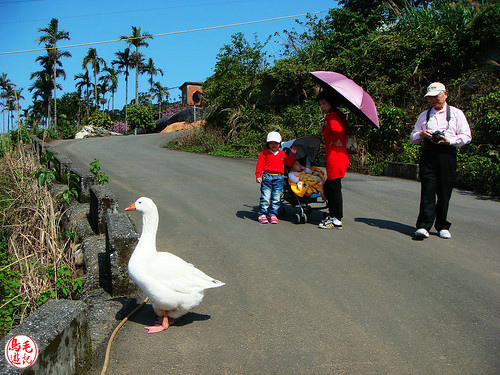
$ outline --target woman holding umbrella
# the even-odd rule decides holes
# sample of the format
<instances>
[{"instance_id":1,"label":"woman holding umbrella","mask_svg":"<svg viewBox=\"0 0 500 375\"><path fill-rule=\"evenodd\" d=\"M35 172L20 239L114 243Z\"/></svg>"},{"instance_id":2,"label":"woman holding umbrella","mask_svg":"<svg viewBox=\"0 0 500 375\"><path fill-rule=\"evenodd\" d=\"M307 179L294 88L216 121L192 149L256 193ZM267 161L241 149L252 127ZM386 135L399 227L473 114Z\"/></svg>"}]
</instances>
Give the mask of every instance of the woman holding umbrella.
<instances>
[{"instance_id":1,"label":"woman holding umbrella","mask_svg":"<svg viewBox=\"0 0 500 375\"><path fill-rule=\"evenodd\" d=\"M327 180L324 185L324 191L328 204L328 214L317 227L324 229L342 228L343 207L342 190L341 181L345 174L349 165L349 158L346 146L346 142L348 126L347 121L343 113L338 110L337 106L339 104L333 95L323 91L318 94L317 101L323 114L325 114L325 124L320 127L319 131L323 137L325 145L325 156L326 162Z\"/></svg>"}]
</instances>

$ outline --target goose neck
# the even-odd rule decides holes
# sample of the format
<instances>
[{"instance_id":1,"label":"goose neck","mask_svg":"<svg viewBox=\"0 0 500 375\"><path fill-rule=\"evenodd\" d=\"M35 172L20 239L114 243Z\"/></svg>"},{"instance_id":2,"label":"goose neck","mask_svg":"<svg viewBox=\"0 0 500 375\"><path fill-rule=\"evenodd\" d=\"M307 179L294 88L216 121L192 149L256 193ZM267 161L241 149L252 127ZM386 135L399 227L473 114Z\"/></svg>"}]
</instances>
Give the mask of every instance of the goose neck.
<instances>
[{"instance_id":1,"label":"goose neck","mask_svg":"<svg viewBox=\"0 0 500 375\"><path fill-rule=\"evenodd\" d=\"M157 212L152 212L150 213L144 213L143 216L143 222L142 233L141 237L151 237L155 240L158 226L158 216Z\"/></svg>"}]
</instances>

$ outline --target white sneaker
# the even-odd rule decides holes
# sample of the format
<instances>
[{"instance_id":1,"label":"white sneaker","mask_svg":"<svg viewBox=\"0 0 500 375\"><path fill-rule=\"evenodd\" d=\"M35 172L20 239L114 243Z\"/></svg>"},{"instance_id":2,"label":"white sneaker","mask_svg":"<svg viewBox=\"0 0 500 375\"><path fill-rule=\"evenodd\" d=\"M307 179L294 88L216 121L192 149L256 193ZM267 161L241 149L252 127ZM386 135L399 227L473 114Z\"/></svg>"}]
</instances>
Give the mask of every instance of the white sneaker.
<instances>
[{"instance_id":1,"label":"white sneaker","mask_svg":"<svg viewBox=\"0 0 500 375\"><path fill-rule=\"evenodd\" d=\"M318 226L319 228L326 229L334 229L332 228L338 229L342 229L342 222L336 218L332 218L329 216L326 217L326 218L322 220L322 221Z\"/></svg>"},{"instance_id":2,"label":"white sneaker","mask_svg":"<svg viewBox=\"0 0 500 375\"><path fill-rule=\"evenodd\" d=\"M341 229L343 225L342 222L338 219L334 217L332 220L334 227L338 229Z\"/></svg>"},{"instance_id":3,"label":"white sneaker","mask_svg":"<svg viewBox=\"0 0 500 375\"><path fill-rule=\"evenodd\" d=\"M414 233L415 237L420 239L429 238L429 232L424 228L420 228Z\"/></svg>"},{"instance_id":4,"label":"white sneaker","mask_svg":"<svg viewBox=\"0 0 500 375\"><path fill-rule=\"evenodd\" d=\"M439 231L439 237L443 239L450 239L451 237L451 232L450 234L449 230L443 229Z\"/></svg>"}]
</instances>

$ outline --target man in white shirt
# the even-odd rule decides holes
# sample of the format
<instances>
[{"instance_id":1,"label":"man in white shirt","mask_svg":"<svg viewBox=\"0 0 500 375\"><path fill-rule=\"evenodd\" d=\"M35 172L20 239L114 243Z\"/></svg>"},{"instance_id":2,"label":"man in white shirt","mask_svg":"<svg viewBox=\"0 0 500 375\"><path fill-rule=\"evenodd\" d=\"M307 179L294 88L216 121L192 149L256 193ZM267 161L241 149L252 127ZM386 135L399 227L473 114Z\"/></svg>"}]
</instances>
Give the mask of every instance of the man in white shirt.
<instances>
[{"instance_id":1,"label":"man in white shirt","mask_svg":"<svg viewBox=\"0 0 500 375\"><path fill-rule=\"evenodd\" d=\"M445 87L442 83L436 82L428 86L426 95L432 107L428 110L421 113L410 136L410 141L416 145L423 141L419 166L419 174L421 182L421 193L419 214L416 225L415 237L421 239L428 238L430 230L433 224L438 232L439 237L446 239L452 238L449 230L451 223L447 221L447 214L451 195L456 176L456 149L471 141L471 131L465 115L460 109L450 106L446 102L448 95Z\"/></svg>"}]
</instances>

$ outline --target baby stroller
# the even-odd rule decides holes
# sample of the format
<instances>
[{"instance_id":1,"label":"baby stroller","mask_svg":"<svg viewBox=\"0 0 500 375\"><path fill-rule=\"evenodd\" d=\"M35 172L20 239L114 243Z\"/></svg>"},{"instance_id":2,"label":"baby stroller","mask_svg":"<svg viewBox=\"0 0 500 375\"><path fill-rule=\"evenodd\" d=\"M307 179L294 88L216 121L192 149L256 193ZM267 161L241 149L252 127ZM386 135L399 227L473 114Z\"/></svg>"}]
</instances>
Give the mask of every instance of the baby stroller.
<instances>
[{"instance_id":1,"label":"baby stroller","mask_svg":"<svg viewBox=\"0 0 500 375\"><path fill-rule=\"evenodd\" d=\"M306 223L313 209L310 204L315 203L319 203L317 199L321 199L321 194L315 194L299 196L292 190L292 186L288 178L289 168L285 168L285 178L283 186L283 191L280 212L281 215L286 215L286 208L284 205L285 200L293 207L299 206L300 213L295 213L295 221L297 224ZM314 164L319 152L321 141L317 136L305 136L289 141L283 142L281 147L288 155L291 153L290 149L293 145L297 150L296 159L304 166L310 168ZM316 209L322 209L326 206L321 206Z\"/></svg>"}]
</instances>

